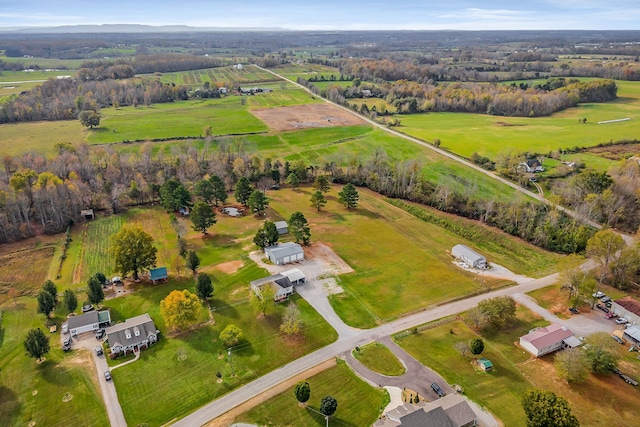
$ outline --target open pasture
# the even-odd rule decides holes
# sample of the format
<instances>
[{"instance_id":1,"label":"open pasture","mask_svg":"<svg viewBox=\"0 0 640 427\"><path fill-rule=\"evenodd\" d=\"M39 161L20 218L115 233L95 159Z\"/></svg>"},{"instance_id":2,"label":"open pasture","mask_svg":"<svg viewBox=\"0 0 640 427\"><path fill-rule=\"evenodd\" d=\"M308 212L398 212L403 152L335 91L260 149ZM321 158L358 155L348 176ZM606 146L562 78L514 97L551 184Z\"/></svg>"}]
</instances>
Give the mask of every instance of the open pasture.
<instances>
[{"instance_id":1,"label":"open pasture","mask_svg":"<svg viewBox=\"0 0 640 427\"><path fill-rule=\"evenodd\" d=\"M353 98L348 100L349 104L358 106L365 105L371 110L375 107L375 110L379 112L387 111L393 113L397 111L396 107L387 103L386 101L380 98Z\"/></svg>"},{"instance_id":2,"label":"open pasture","mask_svg":"<svg viewBox=\"0 0 640 427\"><path fill-rule=\"evenodd\" d=\"M475 152L495 159L498 154L509 150L547 153L565 148L594 146L604 142L637 138L637 122L640 118L640 83L634 82L618 81L618 99L608 103L588 103L545 117L530 118L520 117L504 117L465 113L431 113L397 116L402 124L397 130L428 141L440 139L442 147L463 156L468 157ZM629 121L605 124L596 124L600 121L612 120L630 117ZM587 124L578 123L579 118L587 118Z\"/></svg>"},{"instance_id":3,"label":"open pasture","mask_svg":"<svg viewBox=\"0 0 640 427\"><path fill-rule=\"evenodd\" d=\"M81 143L85 141L86 131L77 119L70 121L50 121L19 123L9 123L0 125L0 153L5 153L13 156L17 156L32 151L49 155L54 154L54 144L61 142L76 144Z\"/></svg>"},{"instance_id":4,"label":"open pasture","mask_svg":"<svg viewBox=\"0 0 640 427\"><path fill-rule=\"evenodd\" d=\"M223 67L167 73L150 74L148 75L143 74L139 75L141 77L150 76L158 76L163 83L173 83L177 85L183 85L192 86L193 88L201 86L206 82L210 82L214 88L217 83L235 85L240 85L250 83L271 82L280 80L272 74L255 67L246 66L241 69L237 69L232 67Z\"/></svg>"},{"instance_id":5,"label":"open pasture","mask_svg":"<svg viewBox=\"0 0 640 427\"><path fill-rule=\"evenodd\" d=\"M273 68L273 71L281 75L294 81L299 77L306 79L313 77L317 77L324 76L326 80L330 80L332 75L338 79L340 75L340 71L336 68L318 64L304 63L306 64L283 64Z\"/></svg>"}]
</instances>

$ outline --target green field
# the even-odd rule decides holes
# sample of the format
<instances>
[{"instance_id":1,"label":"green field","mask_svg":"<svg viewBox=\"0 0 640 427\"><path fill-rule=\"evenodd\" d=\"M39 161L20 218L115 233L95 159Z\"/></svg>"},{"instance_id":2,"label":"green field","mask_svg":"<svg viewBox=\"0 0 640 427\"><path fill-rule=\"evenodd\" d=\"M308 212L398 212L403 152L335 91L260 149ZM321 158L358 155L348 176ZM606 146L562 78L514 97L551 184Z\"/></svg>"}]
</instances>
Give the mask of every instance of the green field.
<instances>
[{"instance_id":1,"label":"green field","mask_svg":"<svg viewBox=\"0 0 640 427\"><path fill-rule=\"evenodd\" d=\"M355 350L352 352L353 356L371 370L387 376L398 376L404 374L406 371L404 367L392 351L382 344L376 342L359 348L359 350Z\"/></svg>"},{"instance_id":2,"label":"green field","mask_svg":"<svg viewBox=\"0 0 640 427\"><path fill-rule=\"evenodd\" d=\"M640 117L640 83L636 82L618 81L618 99L612 102L599 104L583 104L548 117L529 118L517 117L504 117L465 113L432 113L397 116L402 124L397 130L428 141L440 139L443 148L467 157L476 152L494 159L499 153L509 150L547 153L564 148L581 147L588 147L613 140L632 139L637 138L637 121ZM599 121L627 118L633 119L629 121L598 125ZM578 118L587 118L587 124L578 124Z\"/></svg>"},{"instance_id":3,"label":"green field","mask_svg":"<svg viewBox=\"0 0 640 427\"><path fill-rule=\"evenodd\" d=\"M344 362L339 361L337 365L306 380L310 384L311 395L307 408L299 406L293 392L293 387L243 414L237 417L233 422L245 422L271 426L325 426L325 420L323 416L317 413L323 396L331 395L337 400L338 406L336 411L329 421L329 425L358 427L372 425L389 401L389 397L383 389L377 389L372 387L355 375Z\"/></svg>"},{"instance_id":4,"label":"green field","mask_svg":"<svg viewBox=\"0 0 640 427\"><path fill-rule=\"evenodd\" d=\"M138 76L159 76L162 83L173 83L177 85L185 85L194 87L201 86L206 82L236 85L242 84L281 81L272 74L252 66L245 66L240 70L230 67L223 67L168 73L158 73L147 75L143 74Z\"/></svg>"},{"instance_id":5,"label":"green field","mask_svg":"<svg viewBox=\"0 0 640 427\"><path fill-rule=\"evenodd\" d=\"M330 80L332 75L338 79L340 75L340 71L336 68L326 66L318 64L310 64L306 63L301 65L295 64L288 64L280 65L274 68L273 71L281 75L294 81L299 77L306 79L313 77L317 77L324 76L326 80Z\"/></svg>"},{"instance_id":6,"label":"green field","mask_svg":"<svg viewBox=\"0 0 640 427\"><path fill-rule=\"evenodd\" d=\"M0 153L4 153L16 156L33 151L47 155L54 155L54 144L61 142L76 144L85 143L86 131L77 119L70 121L62 121L0 124Z\"/></svg>"}]
</instances>

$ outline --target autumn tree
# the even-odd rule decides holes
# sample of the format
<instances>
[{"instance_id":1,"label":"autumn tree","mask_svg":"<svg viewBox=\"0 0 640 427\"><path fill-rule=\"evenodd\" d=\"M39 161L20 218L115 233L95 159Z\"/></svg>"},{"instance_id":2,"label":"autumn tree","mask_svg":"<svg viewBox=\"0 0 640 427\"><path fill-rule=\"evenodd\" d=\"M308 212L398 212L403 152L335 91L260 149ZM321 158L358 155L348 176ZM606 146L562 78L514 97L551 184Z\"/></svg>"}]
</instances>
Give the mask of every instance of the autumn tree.
<instances>
[{"instance_id":1,"label":"autumn tree","mask_svg":"<svg viewBox=\"0 0 640 427\"><path fill-rule=\"evenodd\" d=\"M50 293L46 291L42 290L37 294L38 312L44 314L48 318L50 314L54 309L56 304L54 299Z\"/></svg>"},{"instance_id":2,"label":"autumn tree","mask_svg":"<svg viewBox=\"0 0 640 427\"><path fill-rule=\"evenodd\" d=\"M76 296L74 292L70 289L66 289L64 292L63 297L63 303L67 310L71 313L75 311L78 305L78 301Z\"/></svg>"},{"instance_id":3,"label":"autumn tree","mask_svg":"<svg viewBox=\"0 0 640 427\"><path fill-rule=\"evenodd\" d=\"M211 276L205 273L199 273L197 277L196 286L196 292L198 296L201 300L206 301L213 295L214 289L211 278Z\"/></svg>"},{"instance_id":4,"label":"autumn tree","mask_svg":"<svg viewBox=\"0 0 640 427\"><path fill-rule=\"evenodd\" d=\"M310 201L311 206L317 209L318 212L326 205L327 201L322 192L318 190L312 194Z\"/></svg>"},{"instance_id":5,"label":"autumn tree","mask_svg":"<svg viewBox=\"0 0 640 427\"><path fill-rule=\"evenodd\" d=\"M219 339L223 342L226 347L232 347L238 344L242 340L243 336L242 330L234 324L228 324L224 329L219 335Z\"/></svg>"},{"instance_id":6,"label":"autumn tree","mask_svg":"<svg viewBox=\"0 0 640 427\"><path fill-rule=\"evenodd\" d=\"M92 304L98 304L103 301L105 297L102 285L97 277L94 275L88 279L87 284L87 296L89 300Z\"/></svg>"},{"instance_id":7,"label":"autumn tree","mask_svg":"<svg viewBox=\"0 0 640 427\"><path fill-rule=\"evenodd\" d=\"M247 177L241 177L236 184L234 190L234 196L238 202L245 206L247 206L248 201L251 194L252 194L253 190L249 181Z\"/></svg>"},{"instance_id":8,"label":"autumn tree","mask_svg":"<svg viewBox=\"0 0 640 427\"><path fill-rule=\"evenodd\" d=\"M284 314L282 322L280 326L280 331L287 335L299 334L301 327L301 314L299 309L294 303L290 303L287 307Z\"/></svg>"},{"instance_id":9,"label":"autumn tree","mask_svg":"<svg viewBox=\"0 0 640 427\"><path fill-rule=\"evenodd\" d=\"M197 321L200 308L200 304L196 295L185 289L181 291L174 290L160 302L160 311L165 320L167 326L175 330L181 330L193 324Z\"/></svg>"},{"instance_id":10,"label":"autumn tree","mask_svg":"<svg viewBox=\"0 0 640 427\"><path fill-rule=\"evenodd\" d=\"M338 199L339 203L343 204L349 209L356 208L358 203L359 195L357 190L351 183L347 183L343 188L338 194L340 199Z\"/></svg>"},{"instance_id":11,"label":"autumn tree","mask_svg":"<svg viewBox=\"0 0 640 427\"><path fill-rule=\"evenodd\" d=\"M482 339L480 338L473 338L470 345L470 350L473 355L480 355L484 350L484 343Z\"/></svg>"},{"instance_id":12,"label":"autumn tree","mask_svg":"<svg viewBox=\"0 0 640 427\"><path fill-rule=\"evenodd\" d=\"M590 369L590 365L585 352L581 349L567 349L555 354L554 365L559 377L565 380L569 383L582 383L587 379Z\"/></svg>"},{"instance_id":13,"label":"autumn tree","mask_svg":"<svg viewBox=\"0 0 640 427\"><path fill-rule=\"evenodd\" d=\"M315 179L313 184L313 188L322 193L327 193L330 189L330 184L328 179L326 175L318 175Z\"/></svg>"},{"instance_id":14,"label":"autumn tree","mask_svg":"<svg viewBox=\"0 0 640 427\"><path fill-rule=\"evenodd\" d=\"M47 336L39 329L32 329L28 332L26 337L23 343L25 349L30 357L36 358L39 362L45 354L49 352L50 348L49 340Z\"/></svg>"},{"instance_id":15,"label":"autumn tree","mask_svg":"<svg viewBox=\"0 0 640 427\"><path fill-rule=\"evenodd\" d=\"M275 245L279 238L279 234L276 227L274 223L268 220L266 220L262 227L259 228L253 240L254 244L260 248L263 248Z\"/></svg>"},{"instance_id":16,"label":"autumn tree","mask_svg":"<svg viewBox=\"0 0 640 427\"><path fill-rule=\"evenodd\" d=\"M567 291L569 300L573 305L577 305L581 301L588 301L595 290L595 283L589 271L581 268L582 259L577 254L570 254L564 258L558 265L558 269L560 272L561 289Z\"/></svg>"},{"instance_id":17,"label":"autumn tree","mask_svg":"<svg viewBox=\"0 0 640 427\"><path fill-rule=\"evenodd\" d=\"M264 193L258 190L254 190L250 195L247 201L247 204L250 209L255 215L260 216L264 213L269 205L269 202L267 198Z\"/></svg>"},{"instance_id":18,"label":"autumn tree","mask_svg":"<svg viewBox=\"0 0 640 427\"><path fill-rule=\"evenodd\" d=\"M576 417L572 413L567 401L561 397L550 391L532 390L528 390L525 394L522 400L522 406L527 417L527 427L579 427L579 423Z\"/></svg>"},{"instance_id":19,"label":"autumn tree","mask_svg":"<svg viewBox=\"0 0 640 427\"><path fill-rule=\"evenodd\" d=\"M593 372L602 374L611 372L617 367L620 357L615 348L617 344L613 341L608 333L602 332L596 332L586 337L585 341L585 345L583 350L590 367Z\"/></svg>"},{"instance_id":20,"label":"autumn tree","mask_svg":"<svg viewBox=\"0 0 640 427\"><path fill-rule=\"evenodd\" d=\"M305 404L309 400L310 396L310 385L305 381L301 381L296 384L294 390L294 394L299 403Z\"/></svg>"},{"instance_id":21,"label":"autumn tree","mask_svg":"<svg viewBox=\"0 0 640 427\"><path fill-rule=\"evenodd\" d=\"M488 323L495 327L503 327L507 325L507 323L514 319L516 310L515 300L509 296L502 297L498 297L489 299L482 301L477 306L486 317Z\"/></svg>"},{"instance_id":22,"label":"autumn tree","mask_svg":"<svg viewBox=\"0 0 640 427\"><path fill-rule=\"evenodd\" d=\"M115 267L124 278L128 273L132 272L135 280L139 279L138 275L141 270L150 268L154 266L156 261L157 248L153 245L153 238L148 234L139 228L123 228L116 234L111 237L111 254L114 258Z\"/></svg>"},{"instance_id":23,"label":"autumn tree","mask_svg":"<svg viewBox=\"0 0 640 427\"><path fill-rule=\"evenodd\" d=\"M187 253L186 259L186 263L187 267L191 270L194 276L196 275L197 270L200 265L200 259L195 250L189 250Z\"/></svg>"},{"instance_id":24,"label":"autumn tree","mask_svg":"<svg viewBox=\"0 0 640 427\"><path fill-rule=\"evenodd\" d=\"M189 215L193 224L192 228L196 231L198 231L205 235L207 234L207 230L212 226L217 223L216 214L212 209L210 205L203 201L197 201L193 207Z\"/></svg>"},{"instance_id":25,"label":"autumn tree","mask_svg":"<svg viewBox=\"0 0 640 427\"><path fill-rule=\"evenodd\" d=\"M259 313L263 316L267 316L268 311L274 304L273 299L274 301L275 291L271 285L272 284L266 284L261 286L258 293L252 293L251 299L251 303Z\"/></svg>"},{"instance_id":26,"label":"autumn tree","mask_svg":"<svg viewBox=\"0 0 640 427\"><path fill-rule=\"evenodd\" d=\"M290 233L294 236L296 243L301 243L305 245L309 244L311 235L307 220L301 212L297 211L292 214L289 220L288 225L288 229Z\"/></svg>"},{"instance_id":27,"label":"autumn tree","mask_svg":"<svg viewBox=\"0 0 640 427\"><path fill-rule=\"evenodd\" d=\"M605 229L597 232L593 237L588 240L586 249L588 256L593 257L598 261L600 269L598 277L598 285L597 289L598 291L609 272L610 263L616 258L617 254L624 246L624 241L620 235L611 229Z\"/></svg>"},{"instance_id":28,"label":"autumn tree","mask_svg":"<svg viewBox=\"0 0 640 427\"><path fill-rule=\"evenodd\" d=\"M100 114L95 111L91 110L80 111L79 118L80 122L82 126L89 127L91 130L95 127L99 126L101 117L100 118Z\"/></svg>"},{"instance_id":29,"label":"autumn tree","mask_svg":"<svg viewBox=\"0 0 640 427\"><path fill-rule=\"evenodd\" d=\"M482 328L486 324L487 320L487 316L480 307L475 307L467 312L464 318L466 323L478 330Z\"/></svg>"},{"instance_id":30,"label":"autumn tree","mask_svg":"<svg viewBox=\"0 0 640 427\"><path fill-rule=\"evenodd\" d=\"M320 412L327 417L329 417L333 415L337 409L338 403L336 399L331 396L326 396L322 398L320 406Z\"/></svg>"}]
</instances>

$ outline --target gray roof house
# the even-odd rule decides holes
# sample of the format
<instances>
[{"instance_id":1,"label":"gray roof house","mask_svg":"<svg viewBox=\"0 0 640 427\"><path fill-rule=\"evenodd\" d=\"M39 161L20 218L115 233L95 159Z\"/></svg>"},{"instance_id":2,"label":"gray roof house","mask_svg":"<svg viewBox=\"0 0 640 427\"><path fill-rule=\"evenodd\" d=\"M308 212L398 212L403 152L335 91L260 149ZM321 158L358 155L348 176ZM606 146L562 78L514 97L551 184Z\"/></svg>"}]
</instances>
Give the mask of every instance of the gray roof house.
<instances>
[{"instance_id":1,"label":"gray roof house","mask_svg":"<svg viewBox=\"0 0 640 427\"><path fill-rule=\"evenodd\" d=\"M109 310L105 310L101 311L92 311L81 315L70 317L67 322L69 332L73 335L81 334L85 332L96 331L102 327L108 326L111 321Z\"/></svg>"},{"instance_id":2,"label":"gray roof house","mask_svg":"<svg viewBox=\"0 0 640 427\"><path fill-rule=\"evenodd\" d=\"M288 233L288 225L286 221L276 221L274 224L279 235L286 234Z\"/></svg>"},{"instance_id":3,"label":"gray roof house","mask_svg":"<svg viewBox=\"0 0 640 427\"><path fill-rule=\"evenodd\" d=\"M272 286L275 292L274 297L274 301L282 301L295 292L295 286L305 283L306 277L302 271L298 269L291 269L274 275L255 280L250 283L251 288L255 294L261 297L261 288L266 285Z\"/></svg>"},{"instance_id":4,"label":"gray roof house","mask_svg":"<svg viewBox=\"0 0 640 427\"><path fill-rule=\"evenodd\" d=\"M267 257L276 265L281 265L303 260L304 258L304 251L300 245L292 242L288 242L264 248L264 251Z\"/></svg>"},{"instance_id":5,"label":"gray roof house","mask_svg":"<svg viewBox=\"0 0 640 427\"><path fill-rule=\"evenodd\" d=\"M478 425L478 417L464 398L457 395L448 395L433 402L426 402L422 401L417 404L406 403L385 413L383 417L374 424L374 427L466 427Z\"/></svg>"},{"instance_id":6,"label":"gray roof house","mask_svg":"<svg viewBox=\"0 0 640 427\"><path fill-rule=\"evenodd\" d=\"M453 246L451 253L455 258L465 263L474 268L483 269L487 269L487 263L486 258L465 245L460 244Z\"/></svg>"},{"instance_id":7,"label":"gray roof house","mask_svg":"<svg viewBox=\"0 0 640 427\"><path fill-rule=\"evenodd\" d=\"M153 343L157 342L159 333L148 313L128 319L125 322L117 324L107 329L107 338L110 348L112 354L123 354L128 351L132 351L136 349L146 348Z\"/></svg>"}]
</instances>

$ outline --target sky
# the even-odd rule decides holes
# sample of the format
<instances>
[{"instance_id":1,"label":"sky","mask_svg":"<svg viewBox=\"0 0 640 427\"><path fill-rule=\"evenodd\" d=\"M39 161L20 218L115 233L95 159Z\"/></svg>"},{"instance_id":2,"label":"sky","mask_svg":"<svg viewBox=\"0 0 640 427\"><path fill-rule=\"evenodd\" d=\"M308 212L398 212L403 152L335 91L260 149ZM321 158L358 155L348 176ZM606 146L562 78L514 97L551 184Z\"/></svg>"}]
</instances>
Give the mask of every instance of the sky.
<instances>
[{"instance_id":1,"label":"sky","mask_svg":"<svg viewBox=\"0 0 640 427\"><path fill-rule=\"evenodd\" d=\"M459 0L383 0L205 0L160 1L138 0L86 0L82 1L34 0L0 0L0 28L100 24L186 25L198 27L274 27L293 30L640 30L640 0L518 0L514 1L494 0L477 1Z\"/></svg>"}]
</instances>

